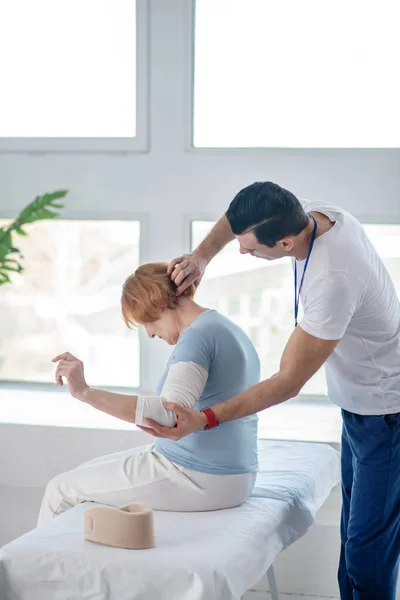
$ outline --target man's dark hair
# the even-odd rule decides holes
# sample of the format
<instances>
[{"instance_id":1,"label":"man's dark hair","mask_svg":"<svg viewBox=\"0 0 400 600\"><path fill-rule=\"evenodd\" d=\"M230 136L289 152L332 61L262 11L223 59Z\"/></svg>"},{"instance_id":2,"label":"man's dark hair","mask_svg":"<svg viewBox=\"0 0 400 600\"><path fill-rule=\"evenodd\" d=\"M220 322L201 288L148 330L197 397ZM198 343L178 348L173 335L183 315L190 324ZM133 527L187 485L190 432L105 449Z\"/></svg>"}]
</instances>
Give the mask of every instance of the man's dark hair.
<instances>
[{"instance_id":1,"label":"man's dark hair","mask_svg":"<svg viewBox=\"0 0 400 600\"><path fill-rule=\"evenodd\" d=\"M307 226L309 219L298 199L289 191L272 182L255 182L240 191L232 201L226 213L229 222L233 233L239 235L248 231L253 231L259 243L271 247L284 237L297 235Z\"/></svg>"}]
</instances>

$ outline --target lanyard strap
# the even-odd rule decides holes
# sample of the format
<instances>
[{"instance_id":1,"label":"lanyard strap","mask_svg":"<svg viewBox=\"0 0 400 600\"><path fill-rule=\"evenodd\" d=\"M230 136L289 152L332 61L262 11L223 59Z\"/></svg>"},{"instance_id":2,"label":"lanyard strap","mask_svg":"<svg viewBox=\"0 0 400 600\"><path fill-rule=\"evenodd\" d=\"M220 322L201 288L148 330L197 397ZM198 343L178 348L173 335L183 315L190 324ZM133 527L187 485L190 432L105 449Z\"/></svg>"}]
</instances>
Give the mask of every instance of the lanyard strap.
<instances>
[{"instance_id":1,"label":"lanyard strap","mask_svg":"<svg viewBox=\"0 0 400 600\"><path fill-rule=\"evenodd\" d=\"M295 328L298 324L298 314L300 295L306 271L311 254L316 236L317 230L317 223L313 215L309 214L310 218L314 221L314 227L312 233L307 255L299 287L297 291L297 259L295 259L294 270L294 306Z\"/></svg>"}]
</instances>

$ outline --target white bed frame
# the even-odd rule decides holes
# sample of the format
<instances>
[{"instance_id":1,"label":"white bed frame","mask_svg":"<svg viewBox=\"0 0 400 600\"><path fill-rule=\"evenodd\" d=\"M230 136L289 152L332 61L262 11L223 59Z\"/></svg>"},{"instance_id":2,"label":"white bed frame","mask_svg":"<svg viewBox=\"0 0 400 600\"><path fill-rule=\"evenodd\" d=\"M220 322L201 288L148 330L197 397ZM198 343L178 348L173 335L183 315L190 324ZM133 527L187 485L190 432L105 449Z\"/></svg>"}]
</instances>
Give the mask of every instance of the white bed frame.
<instances>
[{"instance_id":1,"label":"white bed frame","mask_svg":"<svg viewBox=\"0 0 400 600\"><path fill-rule=\"evenodd\" d=\"M266 576L267 574L267 579L269 584L271 600L279 600L279 596L276 581L274 569L273 564L272 564L267 571Z\"/></svg>"},{"instance_id":2,"label":"white bed frame","mask_svg":"<svg viewBox=\"0 0 400 600\"><path fill-rule=\"evenodd\" d=\"M269 592L266 592L267 594L269 593L268 600L279 600L279 596L276 581L274 569L273 564L268 568L266 574L269 586Z\"/></svg>"}]
</instances>

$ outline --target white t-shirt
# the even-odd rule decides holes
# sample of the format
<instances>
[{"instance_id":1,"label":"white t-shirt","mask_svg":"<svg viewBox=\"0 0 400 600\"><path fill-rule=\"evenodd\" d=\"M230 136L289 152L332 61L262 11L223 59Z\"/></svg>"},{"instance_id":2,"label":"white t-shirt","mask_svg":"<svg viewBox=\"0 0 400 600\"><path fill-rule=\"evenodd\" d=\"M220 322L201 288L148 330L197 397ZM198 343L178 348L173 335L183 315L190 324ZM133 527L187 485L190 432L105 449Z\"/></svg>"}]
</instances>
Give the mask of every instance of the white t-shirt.
<instances>
[{"instance_id":1,"label":"white t-shirt","mask_svg":"<svg viewBox=\"0 0 400 600\"><path fill-rule=\"evenodd\" d=\"M304 316L299 325L305 332L322 339L340 341L325 363L325 367L329 397L334 403L351 412L362 415L376 415L400 412L400 306L394 285L383 263L359 222L351 215L342 209L322 203L301 200L303 207L307 212L320 212L336 223L331 229L316 239L305 275L301 294ZM298 283L301 279L305 261L297 261Z\"/></svg>"}]
</instances>

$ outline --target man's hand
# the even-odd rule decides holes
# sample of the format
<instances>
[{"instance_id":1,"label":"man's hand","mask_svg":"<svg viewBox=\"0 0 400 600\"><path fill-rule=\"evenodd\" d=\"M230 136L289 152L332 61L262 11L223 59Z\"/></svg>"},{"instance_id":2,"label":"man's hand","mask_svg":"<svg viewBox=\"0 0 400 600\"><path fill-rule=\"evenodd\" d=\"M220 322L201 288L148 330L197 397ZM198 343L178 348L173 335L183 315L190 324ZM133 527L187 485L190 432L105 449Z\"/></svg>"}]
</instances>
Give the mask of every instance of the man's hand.
<instances>
[{"instance_id":1,"label":"man's hand","mask_svg":"<svg viewBox=\"0 0 400 600\"><path fill-rule=\"evenodd\" d=\"M80 360L68 352L61 354L52 359L53 363L58 362L55 374L55 378L57 385L63 385L63 377L65 377L71 395L75 398L82 400L85 393L89 388L89 387L85 380L84 373L84 365Z\"/></svg>"},{"instance_id":2,"label":"man's hand","mask_svg":"<svg viewBox=\"0 0 400 600\"><path fill-rule=\"evenodd\" d=\"M165 402L164 405L166 409L174 412L177 417L177 425L171 428L162 426L150 419L145 419L149 426L149 428L138 426L139 428L155 437L162 438L167 438L176 441L198 430L203 429L207 424L207 419L204 413L191 409L186 408L171 402Z\"/></svg>"},{"instance_id":3,"label":"man's hand","mask_svg":"<svg viewBox=\"0 0 400 600\"><path fill-rule=\"evenodd\" d=\"M235 238L227 218L225 214L215 225L209 234L193 252L172 260L168 267L168 273L176 286L178 296L193 283L199 284L204 273L205 269L208 264L222 249L229 242Z\"/></svg>"},{"instance_id":4,"label":"man's hand","mask_svg":"<svg viewBox=\"0 0 400 600\"><path fill-rule=\"evenodd\" d=\"M199 284L204 274L208 261L198 253L194 252L174 259L171 262L168 266L168 273L175 284L177 288L176 292L178 296L193 283Z\"/></svg>"}]
</instances>

